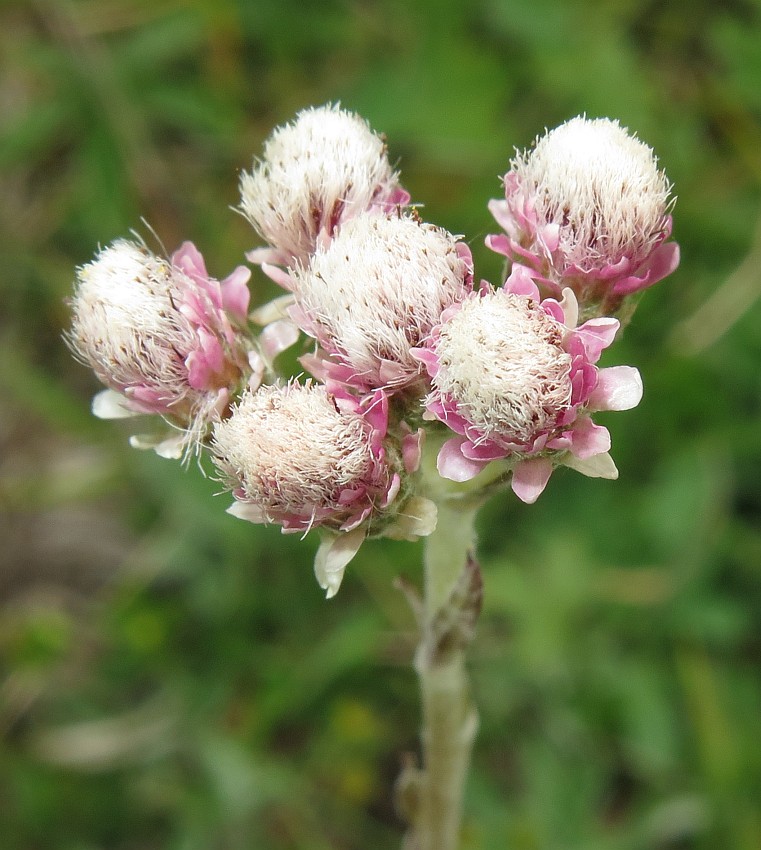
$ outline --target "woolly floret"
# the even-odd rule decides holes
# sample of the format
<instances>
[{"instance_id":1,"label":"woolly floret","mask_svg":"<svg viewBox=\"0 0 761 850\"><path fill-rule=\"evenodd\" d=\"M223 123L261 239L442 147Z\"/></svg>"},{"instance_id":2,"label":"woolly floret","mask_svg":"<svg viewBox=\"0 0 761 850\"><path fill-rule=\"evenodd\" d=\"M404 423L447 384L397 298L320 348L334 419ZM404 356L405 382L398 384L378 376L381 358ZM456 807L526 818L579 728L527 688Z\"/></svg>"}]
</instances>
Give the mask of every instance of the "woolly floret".
<instances>
[{"instance_id":1,"label":"woolly floret","mask_svg":"<svg viewBox=\"0 0 761 850\"><path fill-rule=\"evenodd\" d=\"M518 156L510 163L522 189L534 202L538 223L559 226L559 251L566 263L586 270L599 269L618 263L624 256L635 266L643 262L663 238L670 188L664 173L658 169L657 160L651 148L631 134L616 121L576 117L538 139L533 149Z\"/></svg>"},{"instance_id":2,"label":"woolly floret","mask_svg":"<svg viewBox=\"0 0 761 850\"><path fill-rule=\"evenodd\" d=\"M213 446L218 467L235 489L236 498L260 507L266 517L278 521L282 516L309 517L311 513L319 520L324 511L346 512L345 493L377 483L378 469L372 453L367 427L359 415L340 412L324 386L294 384L263 386L257 392L244 394L230 418L216 426Z\"/></svg>"},{"instance_id":3,"label":"woolly floret","mask_svg":"<svg viewBox=\"0 0 761 850\"><path fill-rule=\"evenodd\" d=\"M78 269L76 290L71 302L73 318L68 340L78 357L91 367L104 384L119 391L139 386L148 388L155 393L156 412L198 395L189 385L184 357L197 343L193 326L177 308L181 295L174 278L183 273L137 244L122 239L101 251L94 261Z\"/></svg>"}]
</instances>

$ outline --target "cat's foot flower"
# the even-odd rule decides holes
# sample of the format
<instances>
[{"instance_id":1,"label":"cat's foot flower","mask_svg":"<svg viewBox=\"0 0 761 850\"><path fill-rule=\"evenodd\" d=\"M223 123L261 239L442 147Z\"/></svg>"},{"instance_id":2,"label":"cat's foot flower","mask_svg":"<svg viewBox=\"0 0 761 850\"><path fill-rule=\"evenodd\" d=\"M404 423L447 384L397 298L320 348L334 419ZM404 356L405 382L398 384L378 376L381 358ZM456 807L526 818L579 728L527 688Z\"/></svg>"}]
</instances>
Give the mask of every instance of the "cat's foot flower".
<instances>
[{"instance_id":1,"label":"cat's foot flower","mask_svg":"<svg viewBox=\"0 0 761 850\"><path fill-rule=\"evenodd\" d=\"M251 271L241 266L221 282L209 276L202 257L193 244L186 241L169 261L153 254L137 242L120 240L100 251L93 261L79 268L72 302L72 325L66 339L79 359L92 368L99 380L109 388L94 398L93 411L102 418L117 418L147 414L161 415L176 429L171 434L149 439L134 437L134 444L143 448L148 444L166 457L179 457L200 444L210 426L228 407L231 396L247 380L257 353L245 326L249 295L247 281Z\"/></svg>"},{"instance_id":2,"label":"cat's foot flower","mask_svg":"<svg viewBox=\"0 0 761 850\"><path fill-rule=\"evenodd\" d=\"M651 148L613 120L576 117L538 138L533 148L516 156L504 178L505 200L493 200L488 207L505 233L488 236L486 245L517 263L529 266L546 293L557 298L565 286L574 289L584 316L607 315L618 311L624 298L661 280L677 268L679 260L678 244L667 241L672 229L670 185Z\"/></svg>"},{"instance_id":3,"label":"cat's foot flower","mask_svg":"<svg viewBox=\"0 0 761 850\"><path fill-rule=\"evenodd\" d=\"M592 477L616 478L618 472L609 454L610 436L606 428L592 422L592 412L635 407L641 398L642 384L636 368L622 366L599 369L594 365L602 352L613 340L620 323L612 318L594 318L577 327L578 307L573 291L566 289L560 302L550 298L540 302L539 291L524 267L517 267L503 288L495 291L487 286L447 311L425 345L415 355L426 365L433 387L425 402L428 417L440 420L458 435L445 442L437 458L440 475L455 481L469 481L493 460L505 460L512 473L511 488L525 502L533 502L541 494L555 466L566 465Z\"/></svg>"},{"instance_id":4,"label":"cat's foot flower","mask_svg":"<svg viewBox=\"0 0 761 850\"><path fill-rule=\"evenodd\" d=\"M286 289L293 288L288 270L299 263L305 264L318 247L326 247L342 223L369 210L386 212L409 203L409 195L399 184L399 176L389 162L385 142L363 118L336 105L301 110L291 123L278 127L265 143L263 153L251 172L243 172L240 179L241 211L267 244L246 254L249 260L260 265L269 276Z\"/></svg>"}]
</instances>

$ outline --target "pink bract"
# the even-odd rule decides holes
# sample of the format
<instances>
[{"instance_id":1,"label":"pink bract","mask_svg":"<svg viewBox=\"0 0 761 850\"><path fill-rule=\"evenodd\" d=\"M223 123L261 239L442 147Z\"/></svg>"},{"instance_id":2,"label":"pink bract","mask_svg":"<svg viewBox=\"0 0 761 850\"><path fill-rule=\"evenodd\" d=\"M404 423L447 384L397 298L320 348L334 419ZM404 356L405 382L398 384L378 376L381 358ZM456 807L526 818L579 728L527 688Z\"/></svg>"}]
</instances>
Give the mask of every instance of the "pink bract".
<instances>
[{"instance_id":1,"label":"pink bract","mask_svg":"<svg viewBox=\"0 0 761 850\"><path fill-rule=\"evenodd\" d=\"M247 285L251 272L244 266L237 266L230 275L220 281L210 277L207 271L204 258L192 242L186 241L172 254L171 264L186 273L208 297L211 305L218 311L225 311L238 322L245 322L247 315L250 298L250 292Z\"/></svg>"},{"instance_id":2,"label":"pink bract","mask_svg":"<svg viewBox=\"0 0 761 850\"><path fill-rule=\"evenodd\" d=\"M239 266L222 281L209 277L204 258L192 242L186 241L171 256L171 266L182 273L172 277L179 290L179 301L176 306L195 331L195 344L184 354L189 386L200 392L216 392L231 382L232 372L236 376L233 382L238 383L240 371L248 362L247 343L230 319L238 326L245 324L250 296L247 283L251 273L245 266Z\"/></svg>"}]
</instances>

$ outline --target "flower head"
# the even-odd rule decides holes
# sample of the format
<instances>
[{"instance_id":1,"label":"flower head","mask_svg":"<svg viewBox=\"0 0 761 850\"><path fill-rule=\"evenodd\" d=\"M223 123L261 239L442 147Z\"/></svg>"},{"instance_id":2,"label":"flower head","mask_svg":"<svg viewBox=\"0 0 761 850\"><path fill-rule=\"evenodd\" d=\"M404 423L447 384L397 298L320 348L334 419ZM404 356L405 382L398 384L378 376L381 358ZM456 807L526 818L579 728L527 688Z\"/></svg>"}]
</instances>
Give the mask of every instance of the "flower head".
<instances>
[{"instance_id":1,"label":"flower head","mask_svg":"<svg viewBox=\"0 0 761 850\"><path fill-rule=\"evenodd\" d=\"M565 289L563 302L547 299L540 302L538 289L522 267L498 291L485 288L448 310L426 344L415 353L427 366L433 387L426 401L428 415L443 422L459 436L447 441L439 454L438 469L444 477L460 481L471 479L492 460L507 459L512 470L512 488L521 499L530 503L540 495L555 465L564 464L592 476L615 477L616 471L608 452L610 441L608 430L591 422L590 413L599 410L635 407L642 393L638 371L627 366L598 370L595 365L602 350L612 342L619 323L616 319L597 318L576 328L577 304L571 289Z\"/></svg>"},{"instance_id":2,"label":"flower head","mask_svg":"<svg viewBox=\"0 0 761 850\"><path fill-rule=\"evenodd\" d=\"M277 128L265 143L263 155L250 173L244 172L240 179L241 211L270 247L251 252L248 256L252 262L264 263L263 268L279 283L290 289L287 274L276 269L271 264L289 266L306 262L318 246L325 246L343 222L370 209L389 210L396 205L409 203L409 195L399 186L398 175L389 164L384 140L372 131L364 119L335 105L302 110L292 123Z\"/></svg>"},{"instance_id":3,"label":"flower head","mask_svg":"<svg viewBox=\"0 0 761 850\"><path fill-rule=\"evenodd\" d=\"M228 405L231 389L239 386L248 367L249 339L238 325L244 321L248 304L248 270L240 266L222 283L209 277L202 257L191 243L185 243L168 262L134 241L120 240L101 251L92 262L79 269L72 303L72 326L67 338L74 352L110 390L95 396L94 412L106 418L145 414L161 414L181 430L172 439L161 443L157 450L169 456L177 456L204 436L208 424Z\"/></svg>"},{"instance_id":4,"label":"flower head","mask_svg":"<svg viewBox=\"0 0 761 850\"><path fill-rule=\"evenodd\" d=\"M215 461L233 490L236 499L244 506L235 509L251 521L280 523L287 530L303 531L323 524L342 530L349 530L368 516L376 502L380 505L392 490L392 474L386 462L382 442L386 431L374 428L355 405L346 406L350 399L341 398L343 410L339 408L335 397L323 385L290 383L286 385L263 386L242 396L229 418L215 426L213 445Z\"/></svg>"},{"instance_id":5,"label":"flower head","mask_svg":"<svg viewBox=\"0 0 761 850\"><path fill-rule=\"evenodd\" d=\"M410 350L421 343L439 321L442 311L465 297L472 287L472 262L469 249L445 230L419 222L415 217L364 215L346 223L328 247L317 251L308 267L295 270L295 305L291 311L292 318L308 334L317 339L330 361L313 357L301 360L317 377L334 379L363 390L381 387L398 389L418 380L422 367Z\"/></svg>"},{"instance_id":6,"label":"flower head","mask_svg":"<svg viewBox=\"0 0 761 850\"><path fill-rule=\"evenodd\" d=\"M602 303L600 309L618 307L622 298L665 277L678 265L678 245L664 242L671 235L670 184L658 166L653 150L613 120L577 117L549 132L535 142L534 148L513 158L510 170L504 177L505 201L492 201L489 208L506 233L487 237L487 244L496 251L531 268L553 296L558 296L565 285L573 288L583 306L588 302Z\"/></svg>"},{"instance_id":7,"label":"flower head","mask_svg":"<svg viewBox=\"0 0 761 850\"><path fill-rule=\"evenodd\" d=\"M330 596L337 591L343 570L369 532L387 531L392 536L409 536L430 533L430 517L411 518L408 501L405 512L391 506L401 492L403 475L413 471L419 459L419 438L408 434L390 454L387 441L388 400L381 390L361 402L336 387L294 383L263 386L256 392L245 392L229 418L215 425L212 449L215 462L236 500L229 512L255 523L280 523L284 532L306 532L317 526L326 531L327 547L321 547L316 564L317 577Z\"/></svg>"}]
</instances>

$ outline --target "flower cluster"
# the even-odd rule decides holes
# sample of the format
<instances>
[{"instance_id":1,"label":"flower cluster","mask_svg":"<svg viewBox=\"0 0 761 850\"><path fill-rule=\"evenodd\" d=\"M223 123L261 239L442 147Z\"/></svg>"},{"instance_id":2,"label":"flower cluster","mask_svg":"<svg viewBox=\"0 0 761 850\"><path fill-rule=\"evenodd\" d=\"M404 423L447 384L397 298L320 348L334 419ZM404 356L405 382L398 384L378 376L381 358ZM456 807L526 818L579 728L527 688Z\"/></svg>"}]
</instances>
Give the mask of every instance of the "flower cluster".
<instances>
[{"instance_id":1,"label":"flower cluster","mask_svg":"<svg viewBox=\"0 0 761 850\"><path fill-rule=\"evenodd\" d=\"M293 122L275 130L251 172L241 176L241 210L266 244L246 254L288 294L248 314L248 270L241 266L221 282L209 277L200 253L188 242L166 260L136 242L117 241L78 271L69 344L109 389L95 397L94 411L101 416L155 415L174 427L172 435L132 439L171 457L205 449L234 500L230 513L254 523L277 523L285 533L318 529L322 539L315 562L317 579L330 597L338 590L345 567L368 534L412 540L430 533L437 522L430 481L422 478L423 437L429 431L439 474L465 493L506 485L527 504L539 497L555 468L564 465L592 477L616 478L608 429L594 421L597 412L633 408L640 400L643 385L634 367L596 365L633 309L631 297L675 269L679 248L671 241L670 187L649 148L613 121L576 118L540 138L531 151L516 156L504 178L505 198L489 205L504 233L487 237L487 245L509 259L504 282L474 286L473 255L462 239L419 218L388 159L385 142L360 118L334 105L301 111ZM310 375L304 381L279 374L274 360L302 336L313 345L299 360Z\"/></svg>"}]
</instances>

